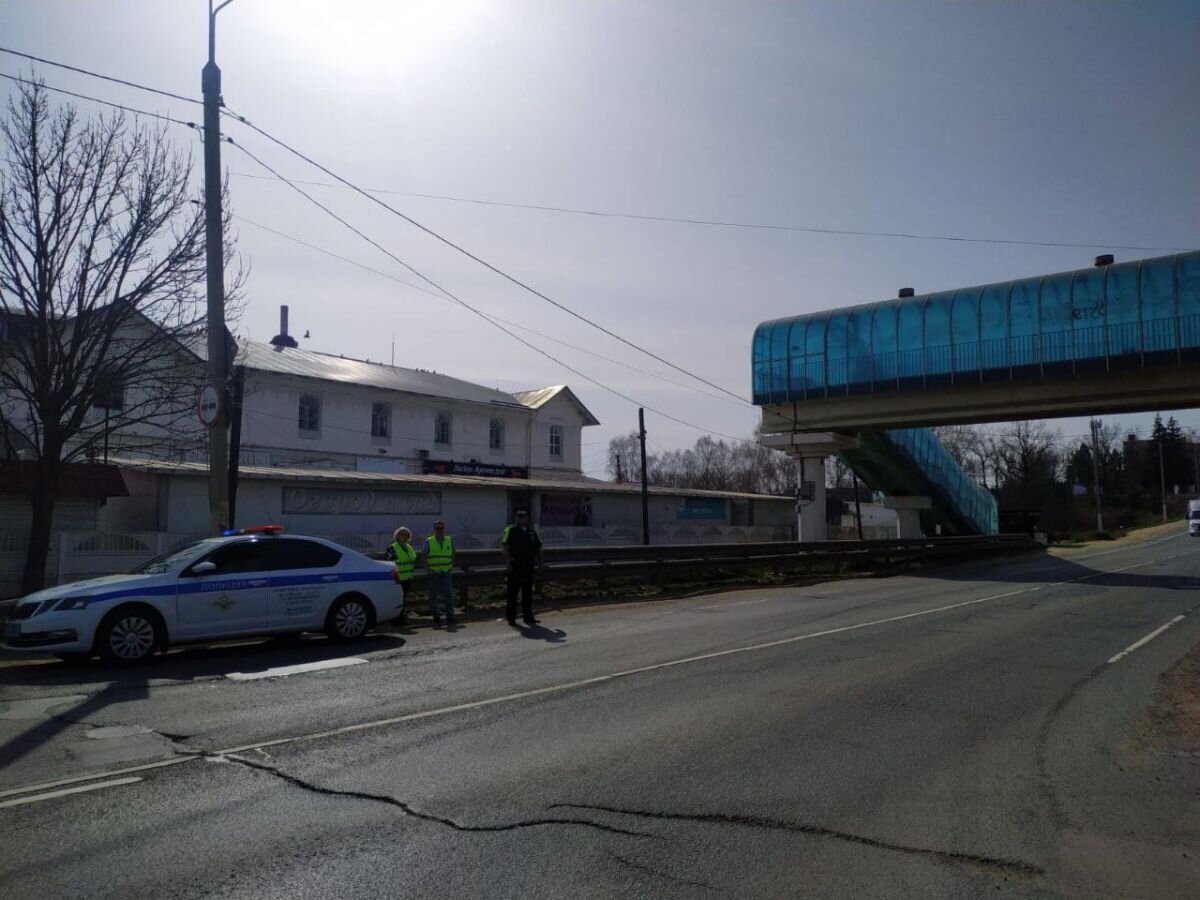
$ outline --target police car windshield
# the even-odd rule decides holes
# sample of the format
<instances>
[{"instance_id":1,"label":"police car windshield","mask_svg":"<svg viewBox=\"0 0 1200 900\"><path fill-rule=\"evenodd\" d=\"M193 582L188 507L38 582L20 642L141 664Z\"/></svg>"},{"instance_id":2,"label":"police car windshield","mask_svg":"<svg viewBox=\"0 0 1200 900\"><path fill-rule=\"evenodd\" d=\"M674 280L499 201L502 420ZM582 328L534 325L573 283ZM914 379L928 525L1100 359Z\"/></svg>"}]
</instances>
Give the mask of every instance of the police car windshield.
<instances>
[{"instance_id":1,"label":"police car windshield","mask_svg":"<svg viewBox=\"0 0 1200 900\"><path fill-rule=\"evenodd\" d=\"M163 574L175 567L198 555L202 548L208 548L220 544L220 538L210 538L190 542L154 558L130 571L128 574L137 575L154 575Z\"/></svg>"}]
</instances>

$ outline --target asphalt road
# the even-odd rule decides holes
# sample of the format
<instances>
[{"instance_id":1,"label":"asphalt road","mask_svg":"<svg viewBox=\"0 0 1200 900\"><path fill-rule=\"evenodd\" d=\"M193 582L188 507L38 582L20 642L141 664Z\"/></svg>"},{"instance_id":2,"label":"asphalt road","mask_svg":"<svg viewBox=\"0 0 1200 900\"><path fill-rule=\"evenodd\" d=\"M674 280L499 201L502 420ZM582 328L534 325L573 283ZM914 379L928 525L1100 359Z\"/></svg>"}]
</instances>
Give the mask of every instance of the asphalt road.
<instances>
[{"instance_id":1,"label":"asphalt road","mask_svg":"<svg viewBox=\"0 0 1200 900\"><path fill-rule=\"evenodd\" d=\"M857 580L545 614L542 626L517 633L498 622L474 621L454 633L421 629L382 635L349 649L314 640L291 646L260 642L179 651L134 672L0 658L0 883L5 897L488 898L565 897L1200 897L1200 751L1187 727L1162 713L1168 674L1200 643L1200 546L1174 528L1144 537L1047 556L1021 556L904 577ZM337 667L262 678L269 669L316 661Z\"/></svg>"}]
</instances>

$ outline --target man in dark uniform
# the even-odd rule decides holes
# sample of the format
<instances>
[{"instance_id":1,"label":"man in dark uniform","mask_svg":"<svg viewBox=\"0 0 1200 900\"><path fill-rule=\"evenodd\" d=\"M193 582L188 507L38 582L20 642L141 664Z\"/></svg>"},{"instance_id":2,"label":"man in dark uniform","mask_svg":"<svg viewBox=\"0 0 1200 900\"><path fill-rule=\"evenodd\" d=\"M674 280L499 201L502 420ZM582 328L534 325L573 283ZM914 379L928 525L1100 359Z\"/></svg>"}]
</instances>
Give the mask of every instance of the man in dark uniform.
<instances>
[{"instance_id":1,"label":"man in dark uniform","mask_svg":"<svg viewBox=\"0 0 1200 900\"><path fill-rule=\"evenodd\" d=\"M501 542L507 566L507 621L510 626L516 626L517 596L519 591L521 598L523 620L526 625L534 625L538 621L534 618L532 604L533 584L537 568L542 564L542 547L540 539L530 524L527 510L520 509L515 512L515 522L504 529Z\"/></svg>"}]
</instances>

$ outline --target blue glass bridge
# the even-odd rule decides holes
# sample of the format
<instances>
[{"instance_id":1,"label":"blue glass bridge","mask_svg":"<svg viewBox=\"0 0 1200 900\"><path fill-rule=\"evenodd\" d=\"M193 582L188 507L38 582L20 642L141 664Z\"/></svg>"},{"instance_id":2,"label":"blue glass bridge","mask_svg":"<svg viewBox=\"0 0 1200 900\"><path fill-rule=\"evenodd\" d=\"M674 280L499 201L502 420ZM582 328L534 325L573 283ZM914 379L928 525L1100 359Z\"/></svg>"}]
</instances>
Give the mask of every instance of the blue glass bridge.
<instances>
[{"instance_id":1,"label":"blue glass bridge","mask_svg":"<svg viewBox=\"0 0 1200 900\"><path fill-rule=\"evenodd\" d=\"M831 431L858 435L861 447L841 454L876 490L914 493L928 488L943 509L921 515L924 523L994 531L994 510L966 514L966 507L974 507L973 492L946 472L945 459L937 459L938 481L918 486L936 454L916 429L932 424L1001 421L1039 417L1186 408L1200 405L1200 251L896 299L766 322L755 331L752 350L753 402L762 407L764 434ZM889 454L910 463L884 462Z\"/></svg>"}]
</instances>

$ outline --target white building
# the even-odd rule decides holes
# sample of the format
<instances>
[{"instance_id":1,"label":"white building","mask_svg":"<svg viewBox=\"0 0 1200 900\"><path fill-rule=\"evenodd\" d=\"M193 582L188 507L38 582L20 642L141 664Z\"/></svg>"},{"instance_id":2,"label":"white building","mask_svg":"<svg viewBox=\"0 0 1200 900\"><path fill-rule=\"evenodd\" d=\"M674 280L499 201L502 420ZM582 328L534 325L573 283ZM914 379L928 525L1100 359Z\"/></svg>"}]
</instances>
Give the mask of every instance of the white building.
<instances>
[{"instance_id":1,"label":"white building","mask_svg":"<svg viewBox=\"0 0 1200 900\"><path fill-rule=\"evenodd\" d=\"M395 527L404 523L421 539L441 517L463 547L494 545L516 507L528 508L548 544L641 543L641 486L587 478L581 468L583 430L599 422L567 385L510 393L439 374L300 349L285 331L269 344L239 340L232 373L242 400L230 410L241 439L234 525L281 523L295 531L325 535L361 549L382 547ZM70 570L98 548L118 546L131 553L167 546L208 532L206 432L193 412L157 435L151 422L105 434L111 464L76 465L60 496L49 576L59 580L91 573L91 569ZM795 536L791 498L650 487L648 513L652 543L789 539ZM28 501L20 492L22 461L12 461L0 476L0 597L18 576L29 524ZM180 345L177 376L203 383L203 358Z\"/></svg>"},{"instance_id":2,"label":"white building","mask_svg":"<svg viewBox=\"0 0 1200 900\"><path fill-rule=\"evenodd\" d=\"M581 447L583 428L600 424L566 385L511 394L430 371L410 369L284 346L241 341L234 368L244 373L244 392L241 410L241 463L251 466L301 466L400 474L494 474L499 476L576 479L582 476Z\"/></svg>"}]
</instances>

